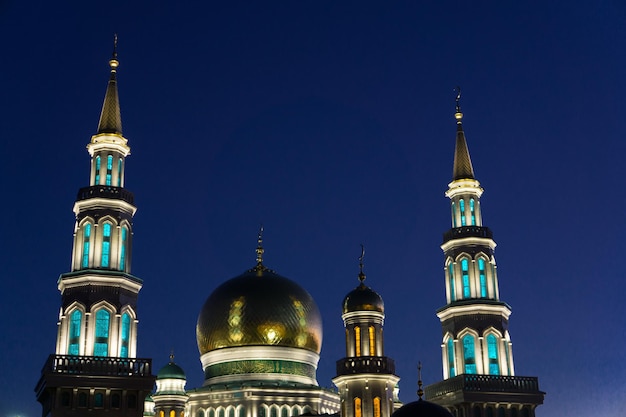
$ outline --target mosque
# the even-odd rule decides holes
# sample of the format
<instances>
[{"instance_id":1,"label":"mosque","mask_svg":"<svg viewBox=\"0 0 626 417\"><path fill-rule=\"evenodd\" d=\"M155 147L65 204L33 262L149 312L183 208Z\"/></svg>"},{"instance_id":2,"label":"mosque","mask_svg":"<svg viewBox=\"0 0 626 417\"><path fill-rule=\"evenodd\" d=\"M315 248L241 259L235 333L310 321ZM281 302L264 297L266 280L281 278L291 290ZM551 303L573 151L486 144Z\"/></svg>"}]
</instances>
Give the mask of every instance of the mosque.
<instances>
[{"instance_id":1,"label":"mosque","mask_svg":"<svg viewBox=\"0 0 626 417\"><path fill-rule=\"evenodd\" d=\"M338 360L333 390L319 386L316 377L322 338L321 316L315 301L304 288L263 265L262 229L259 234L256 265L244 273L221 284L207 299L198 316L196 337L205 380L201 387L187 388L185 372L173 360L156 372L150 359L137 358L137 297L143 281L131 273L134 203L133 194L124 187L125 164L131 148L123 135L117 87L118 59L115 51L110 63L110 75L97 131L87 146L91 159L90 185L80 189L73 209L76 216L71 271L61 275L57 284L62 297L55 352L47 358L35 390L44 417L110 416L205 417L293 417L301 415L331 415L339 417L402 417L437 416L474 417L534 417L536 407L543 403L544 393L539 390L537 377L515 376L512 344L507 327L511 308L500 299L492 233L482 220L480 198L483 190L475 177L463 128L458 94L456 112L456 143L452 179L446 192L451 204L451 228L443 235L446 305L437 311L442 327L443 380L418 391L421 400L402 406L398 397L398 380L393 359L385 356L383 330L385 314L383 298L365 284L362 259L358 286L344 297L342 315L345 328L345 357Z\"/></svg>"}]
</instances>

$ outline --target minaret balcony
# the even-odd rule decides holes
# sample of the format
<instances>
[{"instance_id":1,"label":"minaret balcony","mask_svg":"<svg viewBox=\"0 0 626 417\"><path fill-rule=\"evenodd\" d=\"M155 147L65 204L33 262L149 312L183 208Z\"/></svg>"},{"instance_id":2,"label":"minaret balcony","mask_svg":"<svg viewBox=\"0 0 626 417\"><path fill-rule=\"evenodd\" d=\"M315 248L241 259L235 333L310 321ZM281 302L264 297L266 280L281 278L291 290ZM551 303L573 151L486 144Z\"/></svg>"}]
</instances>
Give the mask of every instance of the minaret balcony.
<instances>
[{"instance_id":1,"label":"minaret balcony","mask_svg":"<svg viewBox=\"0 0 626 417\"><path fill-rule=\"evenodd\" d=\"M493 239L493 234L491 230L487 227L477 226L463 226L461 227L453 228L449 230L443 234L443 244L453 239L457 239L473 237L491 239Z\"/></svg>"},{"instance_id":2,"label":"minaret balcony","mask_svg":"<svg viewBox=\"0 0 626 417\"><path fill-rule=\"evenodd\" d=\"M497 401L500 395L505 394L513 394L520 397L527 397L526 402L541 404L545 393L539 391L538 377L512 376L468 374L462 374L425 387L425 396L427 400L439 403L438 399L442 399L454 395L460 395L468 400L477 395L483 397L488 394L493 396L493 401Z\"/></svg>"},{"instance_id":3,"label":"minaret balcony","mask_svg":"<svg viewBox=\"0 0 626 417\"><path fill-rule=\"evenodd\" d=\"M77 201L87 200L93 198L101 198L122 200L134 206L134 197L133 193L121 187L100 185L93 185L95 186L84 187L78 190Z\"/></svg>"},{"instance_id":4,"label":"minaret balcony","mask_svg":"<svg viewBox=\"0 0 626 417\"><path fill-rule=\"evenodd\" d=\"M337 361L336 366L337 376L356 374L395 374L395 363L392 358L377 356L363 356L359 357L348 357Z\"/></svg>"},{"instance_id":5,"label":"minaret balcony","mask_svg":"<svg viewBox=\"0 0 626 417\"><path fill-rule=\"evenodd\" d=\"M52 354L48 358L42 370L42 374L62 374L79 375L102 376L143 377L151 377L152 359L109 357L91 356L60 355Z\"/></svg>"}]
</instances>

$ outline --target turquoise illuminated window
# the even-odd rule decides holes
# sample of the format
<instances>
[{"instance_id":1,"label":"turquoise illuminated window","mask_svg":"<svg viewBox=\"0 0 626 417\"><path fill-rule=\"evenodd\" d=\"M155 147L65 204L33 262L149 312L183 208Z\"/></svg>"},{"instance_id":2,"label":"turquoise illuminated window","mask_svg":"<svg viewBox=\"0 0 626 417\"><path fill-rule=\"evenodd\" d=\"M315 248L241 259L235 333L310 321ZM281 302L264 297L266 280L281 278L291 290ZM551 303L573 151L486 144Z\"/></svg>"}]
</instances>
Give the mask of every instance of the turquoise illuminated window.
<instances>
[{"instance_id":1,"label":"turquoise illuminated window","mask_svg":"<svg viewBox=\"0 0 626 417\"><path fill-rule=\"evenodd\" d=\"M107 356L108 354L109 329L110 323L110 313L104 309L99 309L96 314L95 338L94 349L94 356Z\"/></svg>"},{"instance_id":2,"label":"turquoise illuminated window","mask_svg":"<svg viewBox=\"0 0 626 417\"><path fill-rule=\"evenodd\" d=\"M76 309L70 316L69 342L68 355L79 355L80 338L81 330L82 316L82 312Z\"/></svg>"},{"instance_id":3,"label":"turquoise illuminated window","mask_svg":"<svg viewBox=\"0 0 626 417\"><path fill-rule=\"evenodd\" d=\"M452 217L453 227L456 228L457 226L456 216L455 207L455 203L453 200L451 204Z\"/></svg>"},{"instance_id":4,"label":"turquoise illuminated window","mask_svg":"<svg viewBox=\"0 0 626 417\"><path fill-rule=\"evenodd\" d=\"M470 199L470 205L471 221L471 225L476 225L475 212L475 201L472 197L472 199Z\"/></svg>"},{"instance_id":5,"label":"turquoise illuminated window","mask_svg":"<svg viewBox=\"0 0 626 417\"><path fill-rule=\"evenodd\" d=\"M97 407L103 407L103 402L104 397L102 392L101 394L100 392L94 395L94 406Z\"/></svg>"},{"instance_id":6,"label":"turquoise illuminated window","mask_svg":"<svg viewBox=\"0 0 626 417\"><path fill-rule=\"evenodd\" d=\"M96 165L95 172L96 170L95 181L95 185L99 185L100 179L101 160L101 158L100 156L96 156Z\"/></svg>"},{"instance_id":7,"label":"turquoise illuminated window","mask_svg":"<svg viewBox=\"0 0 626 417\"><path fill-rule=\"evenodd\" d=\"M455 293L455 289L454 270L454 266L451 262L448 266L449 285L450 289L450 297L451 301L455 301L456 298Z\"/></svg>"},{"instance_id":8,"label":"turquoise illuminated window","mask_svg":"<svg viewBox=\"0 0 626 417\"><path fill-rule=\"evenodd\" d=\"M130 329L131 319L129 313L123 313L121 320L121 342L120 357L127 358L128 356L129 343Z\"/></svg>"},{"instance_id":9,"label":"turquoise illuminated window","mask_svg":"<svg viewBox=\"0 0 626 417\"><path fill-rule=\"evenodd\" d=\"M462 226L466 226L465 206L464 200L465 199L460 199L459 202L460 212L461 224Z\"/></svg>"},{"instance_id":10,"label":"turquoise illuminated window","mask_svg":"<svg viewBox=\"0 0 626 417\"><path fill-rule=\"evenodd\" d=\"M463 346L465 369L465 374L476 374L477 372L475 358L475 346L474 337L470 335L465 335L462 340L463 342Z\"/></svg>"},{"instance_id":11,"label":"turquoise illuminated window","mask_svg":"<svg viewBox=\"0 0 626 417\"><path fill-rule=\"evenodd\" d=\"M463 297L468 299L471 295L470 289L469 272L469 264L467 259L462 259L461 264L462 275L463 291Z\"/></svg>"},{"instance_id":12,"label":"turquoise illuminated window","mask_svg":"<svg viewBox=\"0 0 626 417\"><path fill-rule=\"evenodd\" d=\"M455 376L456 376L455 367L454 343L452 339L449 339L447 343L447 351L449 367L449 377L451 378Z\"/></svg>"},{"instance_id":13,"label":"turquoise illuminated window","mask_svg":"<svg viewBox=\"0 0 626 417\"><path fill-rule=\"evenodd\" d=\"M107 162L106 181L106 185L111 187L112 175L113 155L108 155L107 158Z\"/></svg>"},{"instance_id":14,"label":"turquoise illuminated window","mask_svg":"<svg viewBox=\"0 0 626 417\"><path fill-rule=\"evenodd\" d=\"M479 274L480 284L480 296L483 297L487 297L487 288L486 284L485 267L485 262L483 258L479 258L478 261Z\"/></svg>"},{"instance_id":15,"label":"turquoise illuminated window","mask_svg":"<svg viewBox=\"0 0 626 417\"><path fill-rule=\"evenodd\" d=\"M82 261L81 266L86 269L89 265L90 240L91 232L91 223L86 223L83 228L83 248Z\"/></svg>"},{"instance_id":16,"label":"turquoise illuminated window","mask_svg":"<svg viewBox=\"0 0 626 417\"><path fill-rule=\"evenodd\" d=\"M498 358L497 339L493 334L489 334L487 337L488 354L489 364L489 374L494 375L500 375Z\"/></svg>"},{"instance_id":17,"label":"turquoise illuminated window","mask_svg":"<svg viewBox=\"0 0 626 417\"><path fill-rule=\"evenodd\" d=\"M122 172L122 158L119 158L118 161L118 165L117 169L118 173L117 184L118 187L121 186Z\"/></svg>"},{"instance_id":18,"label":"turquoise illuminated window","mask_svg":"<svg viewBox=\"0 0 626 417\"><path fill-rule=\"evenodd\" d=\"M111 223L104 223L103 228L103 240L102 244L101 265L103 267L109 267L110 261L110 252L111 230Z\"/></svg>"},{"instance_id":19,"label":"turquoise illuminated window","mask_svg":"<svg viewBox=\"0 0 626 417\"><path fill-rule=\"evenodd\" d=\"M122 227L121 232L121 237L120 258L120 270L124 270L125 268L125 260L126 254L127 238L128 230L126 227Z\"/></svg>"}]
</instances>

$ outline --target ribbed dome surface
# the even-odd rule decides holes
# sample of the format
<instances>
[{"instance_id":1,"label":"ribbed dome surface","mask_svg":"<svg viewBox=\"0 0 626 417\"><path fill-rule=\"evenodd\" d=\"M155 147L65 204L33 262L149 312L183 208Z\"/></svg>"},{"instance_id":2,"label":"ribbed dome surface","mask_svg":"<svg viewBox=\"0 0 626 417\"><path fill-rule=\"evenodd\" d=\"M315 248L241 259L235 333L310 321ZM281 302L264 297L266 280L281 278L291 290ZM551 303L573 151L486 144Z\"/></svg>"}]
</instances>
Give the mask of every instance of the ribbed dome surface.
<instances>
[{"instance_id":1,"label":"ribbed dome surface","mask_svg":"<svg viewBox=\"0 0 626 417\"><path fill-rule=\"evenodd\" d=\"M384 303L381 296L370 288L362 283L361 284L345 296L343 303L343 313L358 311L371 311L384 312Z\"/></svg>"},{"instance_id":2,"label":"ribbed dome surface","mask_svg":"<svg viewBox=\"0 0 626 417\"><path fill-rule=\"evenodd\" d=\"M181 379L185 380L186 378L185 374L181 367L172 362L170 362L162 368L157 374L156 379L160 380L163 379Z\"/></svg>"},{"instance_id":3,"label":"ribbed dome surface","mask_svg":"<svg viewBox=\"0 0 626 417\"><path fill-rule=\"evenodd\" d=\"M272 345L307 349L319 354L322 341L322 320L317 306L307 291L294 282L261 266L250 270L239 276L231 279L219 286L207 299L199 315L196 331L198 347L201 355L210 351L227 347Z\"/></svg>"},{"instance_id":4,"label":"ribbed dome surface","mask_svg":"<svg viewBox=\"0 0 626 417\"><path fill-rule=\"evenodd\" d=\"M421 399L407 404L406 404L394 412L391 417L453 417L453 415L445 408L436 404Z\"/></svg>"}]
</instances>

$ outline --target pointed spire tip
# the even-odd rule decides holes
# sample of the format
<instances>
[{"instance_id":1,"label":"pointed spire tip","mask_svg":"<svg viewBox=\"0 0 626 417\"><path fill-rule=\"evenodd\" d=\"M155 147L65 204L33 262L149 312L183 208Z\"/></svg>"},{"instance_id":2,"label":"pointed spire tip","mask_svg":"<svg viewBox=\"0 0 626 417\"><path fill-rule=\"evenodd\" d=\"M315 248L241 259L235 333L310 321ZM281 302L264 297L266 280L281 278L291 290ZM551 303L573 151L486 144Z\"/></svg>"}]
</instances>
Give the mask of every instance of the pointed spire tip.
<instances>
[{"instance_id":1,"label":"pointed spire tip","mask_svg":"<svg viewBox=\"0 0 626 417\"><path fill-rule=\"evenodd\" d=\"M361 254L358 259L359 259L359 273L358 278L362 285L363 283L366 278L366 276L363 271L363 261L365 253L364 245L362 243L361 246Z\"/></svg>"}]
</instances>

